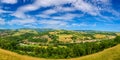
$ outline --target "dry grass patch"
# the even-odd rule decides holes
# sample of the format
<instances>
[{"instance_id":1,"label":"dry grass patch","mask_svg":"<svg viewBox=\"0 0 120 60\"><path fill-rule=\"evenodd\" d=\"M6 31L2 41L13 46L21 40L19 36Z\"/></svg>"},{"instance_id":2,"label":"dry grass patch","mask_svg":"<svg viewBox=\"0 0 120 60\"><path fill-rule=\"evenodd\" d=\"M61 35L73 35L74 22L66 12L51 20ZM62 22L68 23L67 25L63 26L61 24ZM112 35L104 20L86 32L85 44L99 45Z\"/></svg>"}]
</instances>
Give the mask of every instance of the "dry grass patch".
<instances>
[{"instance_id":1,"label":"dry grass patch","mask_svg":"<svg viewBox=\"0 0 120 60\"><path fill-rule=\"evenodd\" d=\"M28 33L38 34L39 33L33 30L19 30L19 31L12 35L14 36L18 36L23 34Z\"/></svg>"},{"instance_id":2,"label":"dry grass patch","mask_svg":"<svg viewBox=\"0 0 120 60\"><path fill-rule=\"evenodd\" d=\"M22 55L16 54L18 53L11 52L6 50L0 49L0 60L45 60L47 59L40 58L36 58L28 56Z\"/></svg>"},{"instance_id":3,"label":"dry grass patch","mask_svg":"<svg viewBox=\"0 0 120 60\"><path fill-rule=\"evenodd\" d=\"M59 37L58 40L64 42L72 42L72 37L74 36L70 35L66 35L62 34L64 35L56 35Z\"/></svg>"},{"instance_id":4,"label":"dry grass patch","mask_svg":"<svg viewBox=\"0 0 120 60\"><path fill-rule=\"evenodd\" d=\"M101 39L106 37L106 35L99 34L95 34L94 37L97 39Z\"/></svg>"}]
</instances>

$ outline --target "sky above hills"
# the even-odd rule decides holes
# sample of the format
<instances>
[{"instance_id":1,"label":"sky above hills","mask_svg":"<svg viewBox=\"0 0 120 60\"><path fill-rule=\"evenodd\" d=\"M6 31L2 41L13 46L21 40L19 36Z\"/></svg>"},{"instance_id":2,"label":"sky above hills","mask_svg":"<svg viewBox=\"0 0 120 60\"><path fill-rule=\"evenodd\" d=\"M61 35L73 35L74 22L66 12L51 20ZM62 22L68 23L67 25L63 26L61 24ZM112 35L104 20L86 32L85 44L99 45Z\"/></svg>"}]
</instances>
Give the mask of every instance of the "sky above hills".
<instances>
[{"instance_id":1,"label":"sky above hills","mask_svg":"<svg viewBox=\"0 0 120 60\"><path fill-rule=\"evenodd\" d=\"M0 0L0 29L8 29L25 28L45 28L62 29L79 30L96 30L113 31L120 31L120 0Z\"/></svg>"}]
</instances>

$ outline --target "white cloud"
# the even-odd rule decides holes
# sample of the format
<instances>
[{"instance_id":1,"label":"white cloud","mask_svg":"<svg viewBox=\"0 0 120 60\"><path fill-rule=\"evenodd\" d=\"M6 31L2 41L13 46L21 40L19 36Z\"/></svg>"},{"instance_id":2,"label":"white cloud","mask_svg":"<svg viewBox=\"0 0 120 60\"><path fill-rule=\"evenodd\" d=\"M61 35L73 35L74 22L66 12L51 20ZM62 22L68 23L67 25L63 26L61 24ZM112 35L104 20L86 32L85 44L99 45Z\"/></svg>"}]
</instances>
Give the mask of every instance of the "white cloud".
<instances>
[{"instance_id":1,"label":"white cloud","mask_svg":"<svg viewBox=\"0 0 120 60\"><path fill-rule=\"evenodd\" d=\"M10 25L15 25L13 24L17 25L21 25L30 24L35 24L36 20L32 19L28 19L24 20L12 20L7 23Z\"/></svg>"},{"instance_id":2,"label":"white cloud","mask_svg":"<svg viewBox=\"0 0 120 60\"><path fill-rule=\"evenodd\" d=\"M110 7L110 0L92 0L93 3L88 2L90 1L84 0L34 0L36 1L32 4L25 5L18 8L16 12L12 14L10 14L19 18L27 19L31 17L35 17L33 16L31 16L27 14L25 14L26 12L33 11L40 9L42 7L52 7L52 8L45 10L42 12L40 11L41 14L35 15L35 16L45 19L49 18L50 19L52 20L40 20L39 23L41 24L45 24L49 26L50 25L56 25L54 26L59 25L57 26L63 25L67 25L67 21L74 21L72 20L76 17L81 17L85 15L83 14L87 14L86 13L90 15L95 17L98 16L100 17L97 17L97 20L105 21L106 19L106 21L111 20L116 18L114 18L102 15L103 14L101 13L105 11L111 13L115 16L120 16L120 13L116 11L111 8ZM83 12L80 14L69 14L69 12L73 11L77 11L75 10ZM85 23L82 23L78 24L72 24L75 26L86 26L90 25ZM27 21L21 20L22 21L24 22L21 22L18 20L19 21L14 21L10 23L19 22L21 25L22 23L25 24L27 23L23 23ZM64 7L63 4L69 4L70 2L72 6L70 7ZM51 16L49 15L53 14L56 13L60 16ZM91 24L91 26L96 26L96 24ZM59 13L64 13L65 11L65 14L61 14ZM62 20L67 20L66 22ZM29 24L29 20L27 20L28 22ZM103 6L98 5L100 4Z\"/></svg>"},{"instance_id":3,"label":"white cloud","mask_svg":"<svg viewBox=\"0 0 120 60\"><path fill-rule=\"evenodd\" d=\"M40 14L35 16L45 19L47 19L47 18L51 20L66 21L74 21L72 20L76 17L80 17L84 15L82 14L77 14L67 13L67 14L56 16L52 16L52 17L47 14Z\"/></svg>"},{"instance_id":4,"label":"white cloud","mask_svg":"<svg viewBox=\"0 0 120 60\"><path fill-rule=\"evenodd\" d=\"M0 18L0 25L4 25L6 23L4 19Z\"/></svg>"},{"instance_id":5,"label":"white cloud","mask_svg":"<svg viewBox=\"0 0 120 60\"><path fill-rule=\"evenodd\" d=\"M75 14L67 13L69 14L65 14L60 16L54 16L50 18L60 20L66 20L70 21L74 18L76 17L80 17L83 16L79 14Z\"/></svg>"},{"instance_id":6,"label":"white cloud","mask_svg":"<svg viewBox=\"0 0 120 60\"><path fill-rule=\"evenodd\" d=\"M77 0L79 1L76 1L73 5L75 8L81 11L89 14L95 16L99 14L99 12L98 8L94 6L91 4L87 3L82 0Z\"/></svg>"},{"instance_id":7,"label":"white cloud","mask_svg":"<svg viewBox=\"0 0 120 60\"><path fill-rule=\"evenodd\" d=\"M19 11L14 12L16 13L11 14L11 15L16 17L19 18L26 18L27 14L26 16L23 12Z\"/></svg>"},{"instance_id":8,"label":"white cloud","mask_svg":"<svg viewBox=\"0 0 120 60\"><path fill-rule=\"evenodd\" d=\"M53 20L43 20L39 21L40 24L49 25L56 25L54 26L59 25L66 25L67 23L63 21Z\"/></svg>"},{"instance_id":9,"label":"white cloud","mask_svg":"<svg viewBox=\"0 0 120 60\"><path fill-rule=\"evenodd\" d=\"M50 18L50 16L45 14L39 14L37 15L36 16L36 17L45 18Z\"/></svg>"},{"instance_id":10,"label":"white cloud","mask_svg":"<svg viewBox=\"0 0 120 60\"><path fill-rule=\"evenodd\" d=\"M70 12L69 11L79 10L86 13L93 15L95 15L99 14L99 13L98 9L94 6L92 6L92 4L87 3L82 0L37 0L32 4L26 5L18 8L18 10L14 13L15 15L13 16L19 17L16 15L23 14L26 12L33 11L38 9L42 7L46 7L55 6L55 8L47 10L42 13L46 14L52 14L62 12L68 12L66 11ZM69 4L67 3L71 3L73 7L64 7L61 5L65 4ZM21 12L18 14L16 13Z\"/></svg>"},{"instance_id":11,"label":"white cloud","mask_svg":"<svg viewBox=\"0 0 120 60\"><path fill-rule=\"evenodd\" d=\"M30 11L36 10L37 8L37 7L31 4L27 5L21 7L17 9L17 11L10 15L15 16L19 18L25 18L29 17L29 16L25 14L25 12Z\"/></svg>"},{"instance_id":12,"label":"white cloud","mask_svg":"<svg viewBox=\"0 0 120 60\"><path fill-rule=\"evenodd\" d=\"M40 25L44 25L44 27L58 28L63 27L68 27L66 26L72 27L70 26L78 27L85 26L83 27L87 26L91 26L93 27L97 25L96 23L92 24L86 23L85 22L79 23L74 23L72 22L76 22L74 18L78 17L80 19L78 20L83 20L84 16L84 14L88 14L92 16L94 16L92 17L97 19L94 19L99 21L106 22L112 22L112 20L120 20L120 13L115 10L111 7L112 5L110 1L112 0L33 0L35 1L31 4L23 5L19 7L18 8L14 13L11 14L9 14L18 18L19 18L21 19L17 19L6 22L5 21L4 19L0 19L0 25L3 25L7 23L7 24L12 25L22 25L26 27L35 27ZM39 11L37 15L32 15L32 16L28 14L26 14L26 12L35 11L42 8L42 7L46 8L47 7L52 7L52 8L41 11ZM9 4L13 4L17 3L18 0L0 0L0 2ZM5 13L10 13L10 11L6 11L2 9L0 9L0 14ZM114 16L104 16L103 12L106 12L111 14ZM69 4L70 2L71 6L62 6L65 4ZM23 3L28 2L28 0L23 0ZM78 11L80 12L73 14L74 12ZM88 19L84 19L86 20L90 20L89 17ZM51 14L57 14L56 16ZM31 19L31 18L35 18L36 19ZM83 17L82 19L79 17ZM38 19L40 20L37 20Z\"/></svg>"},{"instance_id":13,"label":"white cloud","mask_svg":"<svg viewBox=\"0 0 120 60\"><path fill-rule=\"evenodd\" d=\"M30 24L26 24L22 26L29 28L27 27L32 28L38 28L34 25Z\"/></svg>"},{"instance_id":14,"label":"white cloud","mask_svg":"<svg viewBox=\"0 0 120 60\"><path fill-rule=\"evenodd\" d=\"M0 9L0 14L5 13L12 13L12 11L6 11L2 9Z\"/></svg>"},{"instance_id":15,"label":"white cloud","mask_svg":"<svg viewBox=\"0 0 120 60\"><path fill-rule=\"evenodd\" d=\"M55 9L56 10L60 12L69 12L77 10L73 7L68 7L56 6Z\"/></svg>"},{"instance_id":16,"label":"white cloud","mask_svg":"<svg viewBox=\"0 0 120 60\"><path fill-rule=\"evenodd\" d=\"M0 13L5 13L7 11L5 11L1 9L0 8Z\"/></svg>"},{"instance_id":17,"label":"white cloud","mask_svg":"<svg viewBox=\"0 0 120 60\"><path fill-rule=\"evenodd\" d=\"M59 28L63 28L67 27L67 25L68 23L64 21L54 20L43 20L39 21L39 24L41 24L43 28L56 28L54 29L58 28L61 29ZM65 27L63 27L63 26L64 26Z\"/></svg>"},{"instance_id":18,"label":"white cloud","mask_svg":"<svg viewBox=\"0 0 120 60\"><path fill-rule=\"evenodd\" d=\"M30 11L37 10L39 7L33 4L31 4L23 6L17 9L20 11L24 11L22 12Z\"/></svg>"},{"instance_id":19,"label":"white cloud","mask_svg":"<svg viewBox=\"0 0 120 60\"><path fill-rule=\"evenodd\" d=\"M50 18L50 16L45 14L39 14L37 15L36 16L36 17L45 18Z\"/></svg>"},{"instance_id":20,"label":"white cloud","mask_svg":"<svg viewBox=\"0 0 120 60\"><path fill-rule=\"evenodd\" d=\"M88 26L88 24L81 22L83 23L76 24L78 23L73 23L72 26Z\"/></svg>"},{"instance_id":21,"label":"white cloud","mask_svg":"<svg viewBox=\"0 0 120 60\"><path fill-rule=\"evenodd\" d=\"M120 12L118 12L113 9L108 9L107 12L112 13L112 15L119 17L120 17Z\"/></svg>"},{"instance_id":22,"label":"white cloud","mask_svg":"<svg viewBox=\"0 0 120 60\"><path fill-rule=\"evenodd\" d=\"M37 6L39 6L39 8L42 6L42 7L47 7L47 6L55 6L56 8L54 10L52 10L52 12L56 10L56 11L59 11L60 12L60 11L74 11L74 10L79 10L83 12L87 13L92 15L96 15L99 14L98 8L96 6L94 6L92 4L89 4L89 3L85 2L83 0L43 0L42 2L41 0L36 0L39 1L37 3L35 3ZM73 5L73 7L63 7L62 4L67 4L67 3L71 3ZM50 10L49 12L51 12ZM39 3L38 3L39 2Z\"/></svg>"},{"instance_id":23,"label":"white cloud","mask_svg":"<svg viewBox=\"0 0 120 60\"><path fill-rule=\"evenodd\" d=\"M39 24L43 25L42 26L42 28L47 28L58 29L67 27L68 23L64 21L52 20L43 20L39 21Z\"/></svg>"},{"instance_id":24,"label":"white cloud","mask_svg":"<svg viewBox=\"0 0 120 60\"><path fill-rule=\"evenodd\" d=\"M34 4L41 7L56 6L58 6L63 4L70 3L75 1L77 0L36 0L36 2Z\"/></svg>"},{"instance_id":25,"label":"white cloud","mask_svg":"<svg viewBox=\"0 0 120 60\"><path fill-rule=\"evenodd\" d=\"M106 3L110 3L110 0L100 0L101 2Z\"/></svg>"},{"instance_id":26,"label":"white cloud","mask_svg":"<svg viewBox=\"0 0 120 60\"><path fill-rule=\"evenodd\" d=\"M95 27L97 24L96 23L92 24L84 23L86 22L83 22L79 23L74 23L70 25L74 26L78 26L76 27L81 26L88 26Z\"/></svg>"},{"instance_id":27,"label":"white cloud","mask_svg":"<svg viewBox=\"0 0 120 60\"><path fill-rule=\"evenodd\" d=\"M39 9L41 7L50 6L59 4L62 4L62 2L60 3L60 1L52 0L36 0L35 3L23 6L18 8L16 12L13 14L11 14L17 17L20 17L23 18L21 17L25 18L21 15L24 15L25 12L32 11ZM43 13L47 14L56 13L56 11L54 10L48 10ZM18 14L18 12L19 12L19 13Z\"/></svg>"},{"instance_id":28,"label":"white cloud","mask_svg":"<svg viewBox=\"0 0 120 60\"><path fill-rule=\"evenodd\" d=\"M40 14L36 15L37 17L44 18L44 19L48 18L52 20L59 20L63 21L61 20L71 21L76 17L81 17L85 14L77 14L69 13L65 13L67 14L56 16L52 16L52 17L48 14Z\"/></svg>"},{"instance_id":29,"label":"white cloud","mask_svg":"<svg viewBox=\"0 0 120 60\"><path fill-rule=\"evenodd\" d=\"M2 3L13 4L17 3L17 0L1 0Z\"/></svg>"},{"instance_id":30,"label":"white cloud","mask_svg":"<svg viewBox=\"0 0 120 60\"><path fill-rule=\"evenodd\" d=\"M57 13L57 11L52 9L50 9L45 11L42 13L47 15Z\"/></svg>"}]
</instances>

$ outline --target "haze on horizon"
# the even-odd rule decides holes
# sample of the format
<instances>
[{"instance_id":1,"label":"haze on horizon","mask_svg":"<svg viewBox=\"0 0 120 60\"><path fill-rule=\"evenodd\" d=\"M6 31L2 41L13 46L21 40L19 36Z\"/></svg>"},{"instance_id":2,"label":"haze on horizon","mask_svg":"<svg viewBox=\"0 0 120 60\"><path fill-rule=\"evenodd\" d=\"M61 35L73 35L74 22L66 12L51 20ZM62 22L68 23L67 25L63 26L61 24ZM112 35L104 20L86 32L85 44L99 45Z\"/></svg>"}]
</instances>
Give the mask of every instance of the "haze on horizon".
<instances>
[{"instance_id":1,"label":"haze on horizon","mask_svg":"<svg viewBox=\"0 0 120 60\"><path fill-rule=\"evenodd\" d=\"M76 30L94 30L111 31L120 31L120 4L120 0L0 0L0 29L9 29L26 28L46 28L59 29Z\"/></svg>"}]
</instances>

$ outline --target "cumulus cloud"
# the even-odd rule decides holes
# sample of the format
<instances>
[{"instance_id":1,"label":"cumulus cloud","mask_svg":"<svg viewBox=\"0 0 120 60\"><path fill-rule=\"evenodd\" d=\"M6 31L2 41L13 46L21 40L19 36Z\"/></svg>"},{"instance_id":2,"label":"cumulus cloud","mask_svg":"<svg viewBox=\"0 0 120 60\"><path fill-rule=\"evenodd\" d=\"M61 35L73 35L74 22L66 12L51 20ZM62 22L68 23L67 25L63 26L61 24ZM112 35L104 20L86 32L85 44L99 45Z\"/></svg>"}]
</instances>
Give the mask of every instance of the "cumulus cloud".
<instances>
[{"instance_id":1,"label":"cumulus cloud","mask_svg":"<svg viewBox=\"0 0 120 60\"><path fill-rule=\"evenodd\" d=\"M1 0L2 3L13 4L17 3L17 0Z\"/></svg>"}]
</instances>

